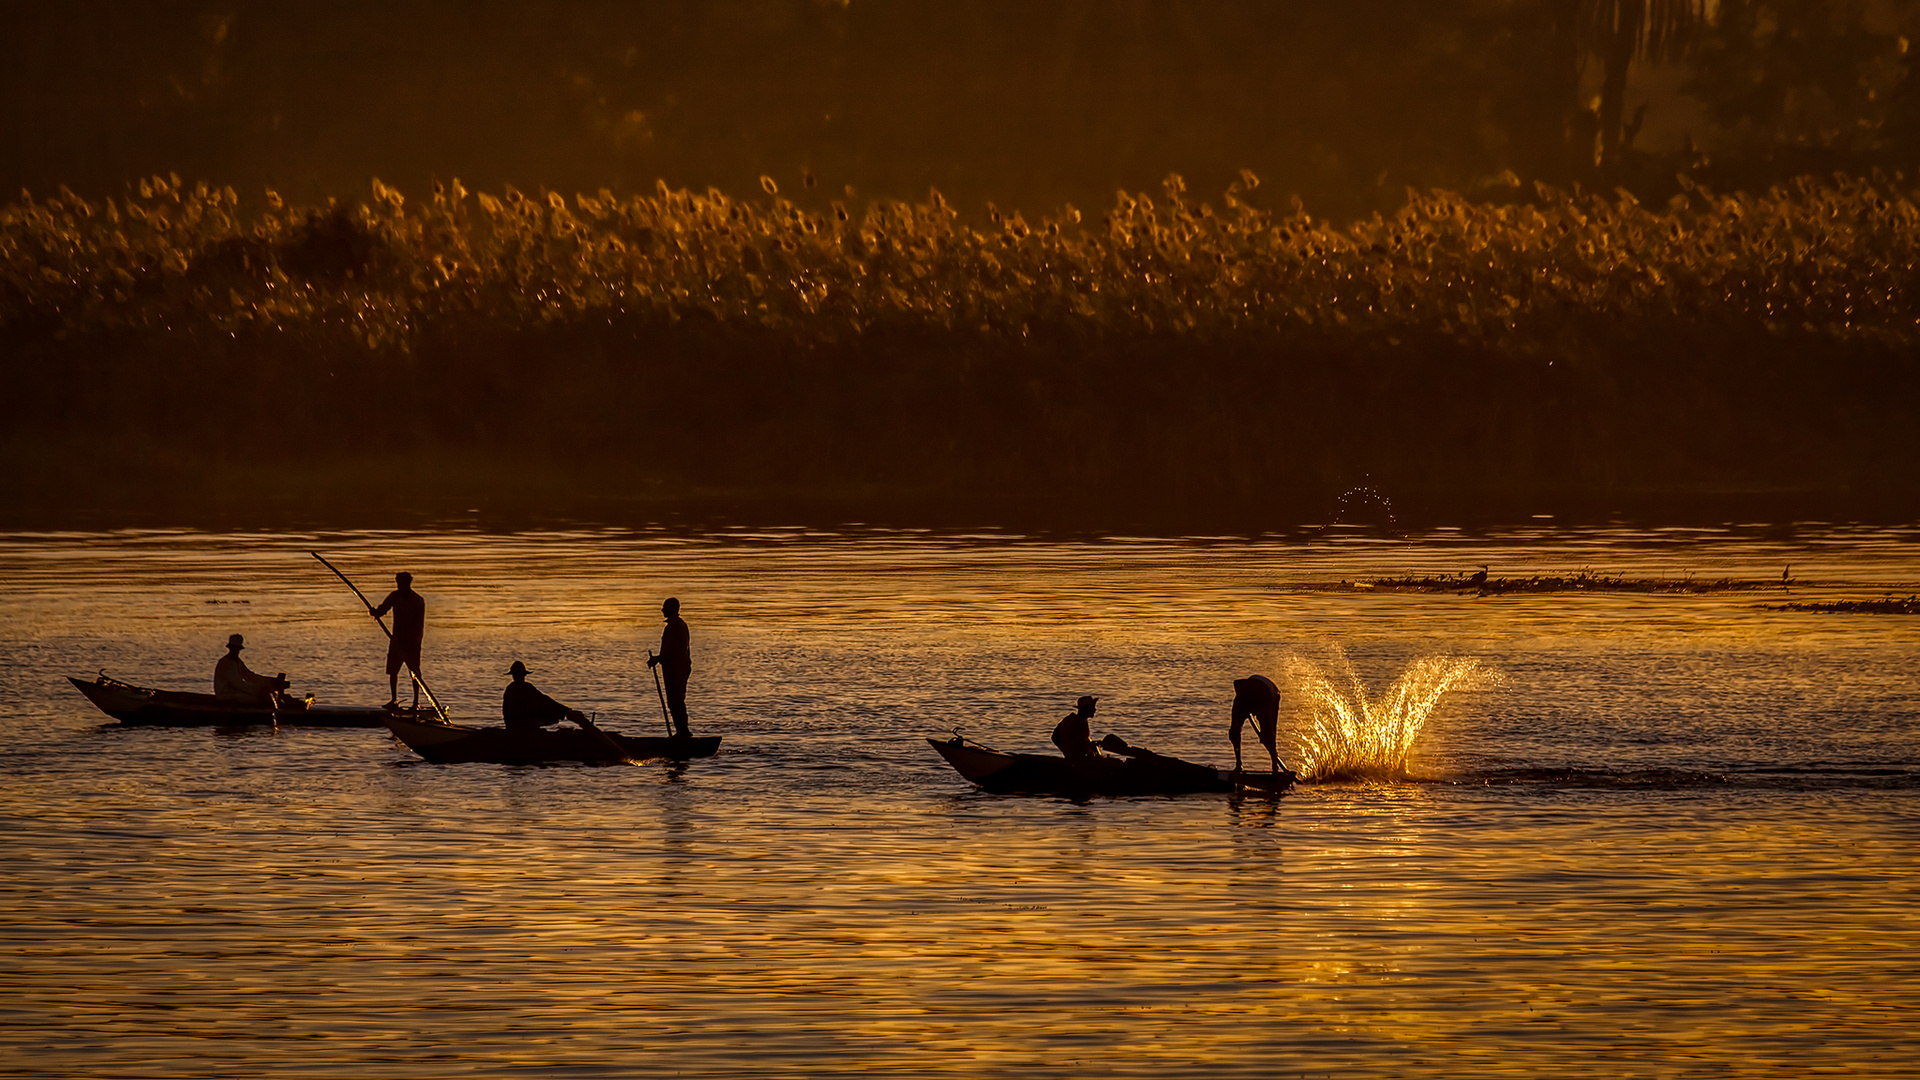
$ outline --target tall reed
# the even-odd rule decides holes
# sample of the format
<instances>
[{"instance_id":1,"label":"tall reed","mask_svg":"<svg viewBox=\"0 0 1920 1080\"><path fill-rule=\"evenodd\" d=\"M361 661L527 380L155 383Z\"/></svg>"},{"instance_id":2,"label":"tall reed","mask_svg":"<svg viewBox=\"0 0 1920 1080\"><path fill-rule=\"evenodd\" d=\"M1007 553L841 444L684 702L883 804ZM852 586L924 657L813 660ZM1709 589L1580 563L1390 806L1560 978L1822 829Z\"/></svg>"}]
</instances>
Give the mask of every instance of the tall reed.
<instances>
[{"instance_id":1,"label":"tall reed","mask_svg":"<svg viewBox=\"0 0 1920 1080\"><path fill-rule=\"evenodd\" d=\"M1192 201L1175 175L1157 198L1123 191L1097 216L1069 207L1030 221L1019 211L966 220L936 191L919 203L803 206L778 194L749 199L658 186L651 196L468 193L456 180L417 201L376 180L362 202L290 208L271 193L248 212L233 189L152 176L121 198L92 202L65 191L0 207L0 328L52 327L79 333L127 328L232 333L264 327L404 353L431 323L476 315L520 326L695 319L825 344L898 324L1019 339L1041 331L1095 337L1165 332L1207 339L1309 328L1351 336L1435 335L1525 351L1557 341L1571 316L1612 321L1678 317L1910 346L1920 337L1916 282L1920 219L1913 192L1884 177L1801 181L1756 195L1715 194L1695 186L1663 207L1646 207L1625 193L1602 195L1539 187L1505 204L1471 201L1448 191L1411 192L1400 212L1340 226L1294 209L1279 212L1251 205L1256 179L1248 173L1214 204Z\"/></svg>"},{"instance_id":2,"label":"tall reed","mask_svg":"<svg viewBox=\"0 0 1920 1080\"><path fill-rule=\"evenodd\" d=\"M307 207L158 175L99 202L61 191L0 206L0 363L20 422L0 447L0 472L44 474L43 488L181 489L214 464L277 462L335 476L340 455L448 460L482 490L510 464L536 489L896 492L935 502L960 496L1187 511L1236 505L1249 527L1345 516L1343 492L1371 492L1403 518L1481 505L1521 516L1570 491L1604 514L1638 492L1853 491L1906 514L1920 485L1920 390L1916 196L1898 177L1808 179L1750 196L1690 189L1658 208L1624 195L1516 187L1506 203L1414 191L1398 213L1345 224L1258 205L1258 179L1246 173L1213 203L1192 200L1176 175L1157 193L1120 192L1106 211L961 213L941 196L853 205L768 184L751 198L657 186L649 195L470 192L455 180L414 199L377 180L363 199Z\"/></svg>"}]
</instances>

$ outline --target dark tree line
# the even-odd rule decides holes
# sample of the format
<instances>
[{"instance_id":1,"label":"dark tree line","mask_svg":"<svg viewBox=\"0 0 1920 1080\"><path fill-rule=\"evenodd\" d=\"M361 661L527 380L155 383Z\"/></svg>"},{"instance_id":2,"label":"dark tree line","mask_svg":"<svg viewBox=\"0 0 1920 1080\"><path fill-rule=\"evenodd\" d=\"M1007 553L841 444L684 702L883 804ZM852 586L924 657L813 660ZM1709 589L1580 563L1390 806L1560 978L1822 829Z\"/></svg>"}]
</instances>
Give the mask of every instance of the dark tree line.
<instances>
[{"instance_id":1,"label":"dark tree line","mask_svg":"<svg viewBox=\"0 0 1920 1080\"><path fill-rule=\"evenodd\" d=\"M1920 102L1908 40L1920 27L1920 0L1344 0L1339 4L1168 0L654 0L434 0L397 6L353 0L198 1L21 7L0 44L0 184L37 193L0 204L0 366L20 420L0 434L0 510L97 505L109 521L144 500L161 516L188 501L365 506L368 475L454 507L588 492L654 512L697 496L789 497L984 521L1010 506L1106 520L1271 526L1347 513L1356 493L1385 493L1403 522L1559 513L1912 519L1916 483L1913 258Z\"/></svg>"},{"instance_id":2,"label":"dark tree line","mask_svg":"<svg viewBox=\"0 0 1920 1080\"><path fill-rule=\"evenodd\" d=\"M1465 190L1509 170L1524 180L1669 185L1674 172L1705 167L1724 183L1758 188L1800 169L1907 167L1920 160L1920 117L1907 38L1920 36L1917 0L1349 0L1337 5L1179 0L957 0L953 2L777 0L483 0L405 4L172 0L39 6L13 12L0 48L0 186L47 192L62 183L91 196L121 192L131 177L170 172L311 201L363 191L370 175L416 190L456 175L481 188L646 191L655 183L745 191L764 173L791 184L806 170L837 195L918 198L935 185L970 213L992 201L1031 210L1107 204L1115 187L1140 190L1179 170L1201 190L1221 190L1243 166L1267 179L1269 195L1299 194L1314 211L1343 217L1397 206L1407 185ZM1650 138L1687 110L1701 116L1689 146Z\"/></svg>"}]
</instances>

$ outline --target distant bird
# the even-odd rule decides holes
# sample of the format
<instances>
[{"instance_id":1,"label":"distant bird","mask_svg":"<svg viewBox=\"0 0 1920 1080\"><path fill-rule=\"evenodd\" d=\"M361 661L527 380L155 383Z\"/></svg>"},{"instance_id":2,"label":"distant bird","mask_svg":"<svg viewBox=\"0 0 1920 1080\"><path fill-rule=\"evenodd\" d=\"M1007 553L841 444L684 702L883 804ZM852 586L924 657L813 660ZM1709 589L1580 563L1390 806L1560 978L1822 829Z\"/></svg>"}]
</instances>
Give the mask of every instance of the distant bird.
<instances>
[{"instance_id":1,"label":"distant bird","mask_svg":"<svg viewBox=\"0 0 1920 1080\"><path fill-rule=\"evenodd\" d=\"M1483 565L1480 570L1469 577L1468 582L1471 586L1477 589L1484 589L1488 578L1488 566Z\"/></svg>"}]
</instances>

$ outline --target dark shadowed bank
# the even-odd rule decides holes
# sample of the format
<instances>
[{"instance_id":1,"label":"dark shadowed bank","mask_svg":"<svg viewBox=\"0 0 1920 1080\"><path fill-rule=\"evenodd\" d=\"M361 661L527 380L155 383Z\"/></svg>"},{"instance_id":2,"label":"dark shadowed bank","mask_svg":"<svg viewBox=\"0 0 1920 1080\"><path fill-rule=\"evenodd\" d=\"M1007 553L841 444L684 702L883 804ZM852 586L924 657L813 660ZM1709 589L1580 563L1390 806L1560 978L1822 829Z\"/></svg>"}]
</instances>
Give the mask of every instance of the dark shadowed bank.
<instances>
[{"instance_id":1,"label":"dark shadowed bank","mask_svg":"<svg viewBox=\"0 0 1920 1080\"><path fill-rule=\"evenodd\" d=\"M31 199L0 210L6 257L0 331L10 401L1 525L383 523L483 514L508 520L843 522L1179 531L1274 530L1317 524L1500 524L1552 513L1564 520L1912 519L1920 509L1920 326L1913 258L1920 211L1899 177L1802 182L1757 196L1724 196L1691 186L1665 207L1540 187L1491 203L1417 193L1400 213L1338 228L1301 212L1257 208L1250 174L1215 206L1190 200L1175 177L1163 193L1122 195L1110 212L963 219L941 199L850 208L809 191L749 200L661 188L654 197L470 195L454 184L414 203L380 183L365 205L243 208L235 192L155 177L123 200Z\"/></svg>"}]
</instances>

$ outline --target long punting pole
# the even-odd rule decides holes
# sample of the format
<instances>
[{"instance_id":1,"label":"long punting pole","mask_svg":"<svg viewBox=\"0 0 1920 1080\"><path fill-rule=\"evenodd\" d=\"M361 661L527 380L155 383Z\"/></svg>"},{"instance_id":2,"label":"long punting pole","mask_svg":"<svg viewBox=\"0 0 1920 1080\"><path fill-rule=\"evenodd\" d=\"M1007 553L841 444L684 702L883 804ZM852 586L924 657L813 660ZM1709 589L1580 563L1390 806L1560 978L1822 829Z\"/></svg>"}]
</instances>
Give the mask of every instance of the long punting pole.
<instances>
[{"instance_id":1,"label":"long punting pole","mask_svg":"<svg viewBox=\"0 0 1920 1080\"><path fill-rule=\"evenodd\" d=\"M376 609L356 585L336 567L316 551L310 551L311 555L324 565L345 583L363 603L370 614L374 613ZM442 723L450 723L450 718L433 693L415 669L409 664L407 668L412 679L429 700ZM393 634L381 617L375 614L376 621L389 640L393 639Z\"/></svg>"},{"instance_id":2,"label":"long punting pole","mask_svg":"<svg viewBox=\"0 0 1920 1080\"><path fill-rule=\"evenodd\" d=\"M652 671L666 729L669 737L674 737L675 733L665 700L658 668L654 662L654 655L648 650L649 666Z\"/></svg>"}]
</instances>

